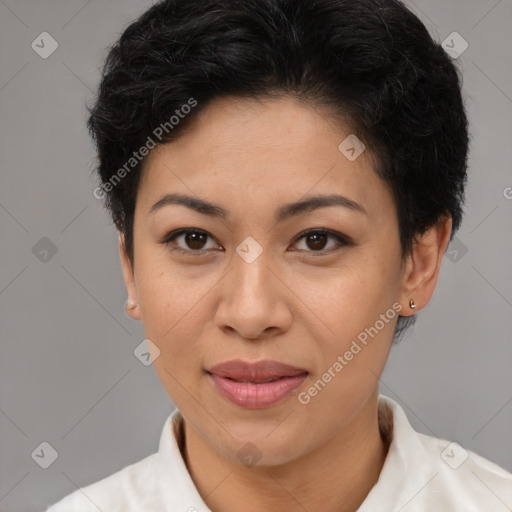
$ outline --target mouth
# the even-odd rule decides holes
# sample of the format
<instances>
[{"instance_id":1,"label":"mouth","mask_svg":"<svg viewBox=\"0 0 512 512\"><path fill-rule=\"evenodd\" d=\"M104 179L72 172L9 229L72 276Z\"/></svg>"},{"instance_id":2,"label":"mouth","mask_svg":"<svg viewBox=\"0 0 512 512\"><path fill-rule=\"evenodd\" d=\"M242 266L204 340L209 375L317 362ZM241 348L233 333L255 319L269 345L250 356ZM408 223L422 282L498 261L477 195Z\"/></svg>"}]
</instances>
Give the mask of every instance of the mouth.
<instances>
[{"instance_id":1,"label":"mouth","mask_svg":"<svg viewBox=\"0 0 512 512\"><path fill-rule=\"evenodd\" d=\"M235 360L219 364L206 371L215 388L222 396L238 406L250 409L259 409L269 407L281 402L292 394L304 381L309 374L305 369L292 366L275 361L266 360L253 363L240 360Z\"/></svg>"},{"instance_id":2,"label":"mouth","mask_svg":"<svg viewBox=\"0 0 512 512\"><path fill-rule=\"evenodd\" d=\"M250 380L246 379L237 379L229 377L224 377L235 382L246 383L257 384L261 384L271 382L276 382L274 381L285 379L290 377L285 376L281 376L279 377L272 378L261 380L263 379L254 379Z\"/></svg>"}]
</instances>

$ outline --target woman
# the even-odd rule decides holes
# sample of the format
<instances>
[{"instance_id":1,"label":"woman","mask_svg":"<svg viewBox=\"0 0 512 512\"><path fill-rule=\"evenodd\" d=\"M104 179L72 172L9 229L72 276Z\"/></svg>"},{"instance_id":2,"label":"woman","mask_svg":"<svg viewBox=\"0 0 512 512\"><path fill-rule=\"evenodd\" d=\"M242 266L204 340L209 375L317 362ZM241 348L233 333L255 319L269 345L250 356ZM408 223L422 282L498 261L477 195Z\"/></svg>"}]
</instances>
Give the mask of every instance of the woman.
<instances>
[{"instance_id":1,"label":"woman","mask_svg":"<svg viewBox=\"0 0 512 512\"><path fill-rule=\"evenodd\" d=\"M89 124L98 147L100 184L93 193L104 200L119 232L119 250L128 297L127 313L142 322L156 373L177 408L165 423L158 452L66 497L48 511L300 511L484 511L512 508L512 475L459 445L414 432L399 404L378 393L378 383L393 342L432 298L446 247L461 224L468 145L467 122L458 74L447 53L432 40L423 24L397 0L225 0L165 0L154 5L127 29L110 52Z\"/></svg>"}]
</instances>

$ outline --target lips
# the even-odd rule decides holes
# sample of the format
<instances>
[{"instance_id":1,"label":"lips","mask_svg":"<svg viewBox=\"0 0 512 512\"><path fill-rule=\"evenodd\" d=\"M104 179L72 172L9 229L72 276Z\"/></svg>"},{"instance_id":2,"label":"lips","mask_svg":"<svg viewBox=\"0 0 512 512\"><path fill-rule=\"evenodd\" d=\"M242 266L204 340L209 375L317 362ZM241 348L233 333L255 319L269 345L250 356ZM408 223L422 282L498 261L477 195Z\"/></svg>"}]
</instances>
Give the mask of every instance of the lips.
<instances>
[{"instance_id":1,"label":"lips","mask_svg":"<svg viewBox=\"0 0 512 512\"><path fill-rule=\"evenodd\" d=\"M239 360L234 360L219 364L208 370L209 373L241 382L247 382L258 383L267 382L287 377L292 377L308 372L304 369L295 367L277 361L267 360L252 363Z\"/></svg>"},{"instance_id":2,"label":"lips","mask_svg":"<svg viewBox=\"0 0 512 512\"><path fill-rule=\"evenodd\" d=\"M255 409L267 407L282 401L294 391L304 381L308 374L307 370L282 363L277 361L265 360L252 363L240 360L234 360L219 364L206 371L218 391L225 397L237 405L247 408Z\"/></svg>"}]
</instances>

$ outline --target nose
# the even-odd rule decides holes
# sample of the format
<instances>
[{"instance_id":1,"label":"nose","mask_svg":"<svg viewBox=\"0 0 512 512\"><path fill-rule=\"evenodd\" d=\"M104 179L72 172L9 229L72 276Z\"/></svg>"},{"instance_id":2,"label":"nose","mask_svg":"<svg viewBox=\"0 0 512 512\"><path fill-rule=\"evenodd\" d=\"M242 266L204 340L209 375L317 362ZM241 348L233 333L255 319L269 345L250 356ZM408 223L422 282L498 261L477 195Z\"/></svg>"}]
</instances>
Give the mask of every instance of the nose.
<instances>
[{"instance_id":1,"label":"nose","mask_svg":"<svg viewBox=\"0 0 512 512\"><path fill-rule=\"evenodd\" d=\"M287 331L290 327L293 317L289 297L292 295L276 269L276 265L272 265L271 259L264 250L255 260L249 261L235 253L233 260L233 265L221 284L219 290L221 295L215 318L217 327L232 336L236 332L240 338L253 340L261 340Z\"/></svg>"}]
</instances>

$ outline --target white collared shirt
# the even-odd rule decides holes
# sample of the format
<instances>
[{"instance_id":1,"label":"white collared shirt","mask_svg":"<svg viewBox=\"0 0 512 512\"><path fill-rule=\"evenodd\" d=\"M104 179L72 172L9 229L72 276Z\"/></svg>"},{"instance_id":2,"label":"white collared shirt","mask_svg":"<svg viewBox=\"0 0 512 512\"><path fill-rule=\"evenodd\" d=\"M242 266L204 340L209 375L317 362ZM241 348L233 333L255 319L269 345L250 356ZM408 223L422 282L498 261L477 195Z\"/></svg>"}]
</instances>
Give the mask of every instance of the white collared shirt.
<instances>
[{"instance_id":1,"label":"white collared shirt","mask_svg":"<svg viewBox=\"0 0 512 512\"><path fill-rule=\"evenodd\" d=\"M390 398L379 395L379 414L380 428L391 440L387 456L377 483L376 483L357 512L512 512L512 474L474 453L463 449L460 445L418 433L411 426L402 408ZM166 419L157 452L97 482L76 490L49 508L46 512L151 512L211 512L203 501L192 480L181 454L177 438L179 434L182 417L178 409Z\"/></svg>"}]
</instances>

